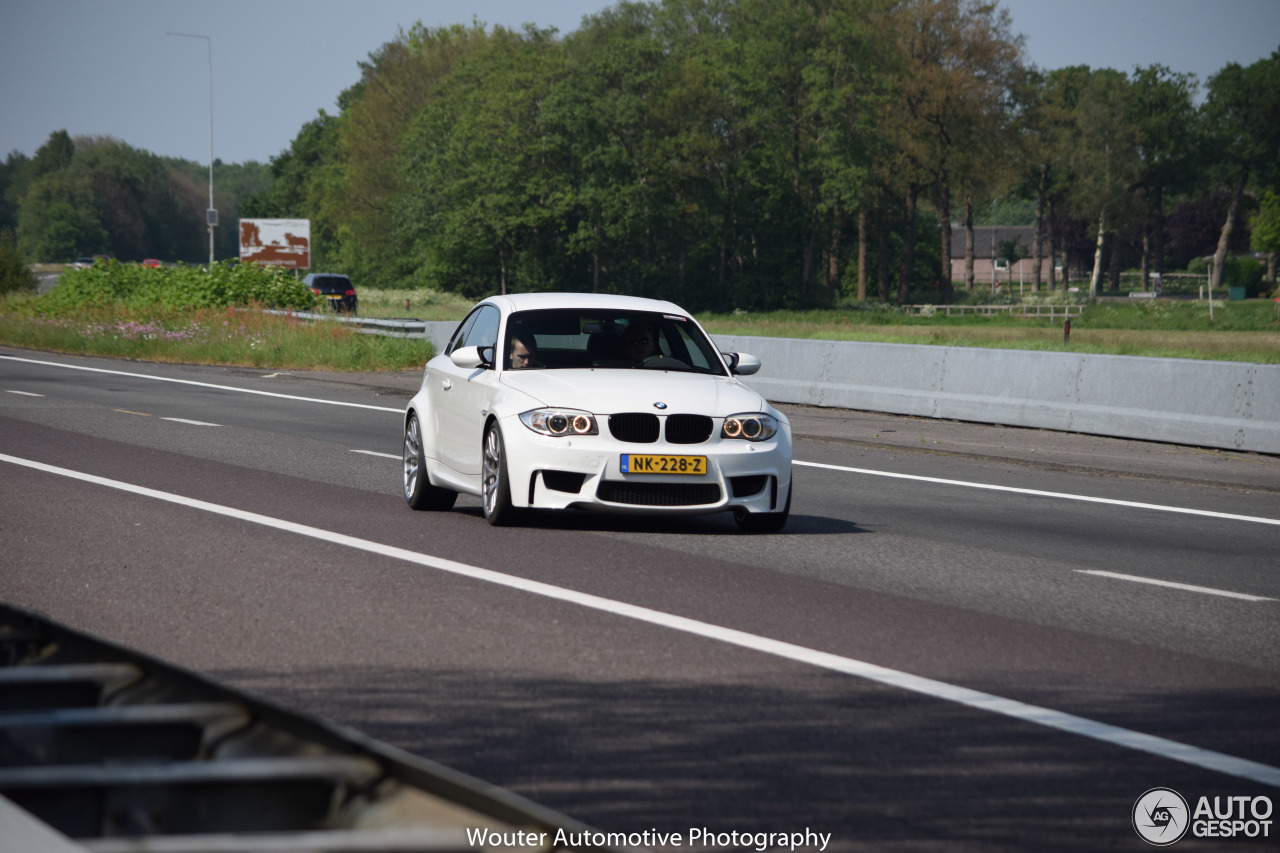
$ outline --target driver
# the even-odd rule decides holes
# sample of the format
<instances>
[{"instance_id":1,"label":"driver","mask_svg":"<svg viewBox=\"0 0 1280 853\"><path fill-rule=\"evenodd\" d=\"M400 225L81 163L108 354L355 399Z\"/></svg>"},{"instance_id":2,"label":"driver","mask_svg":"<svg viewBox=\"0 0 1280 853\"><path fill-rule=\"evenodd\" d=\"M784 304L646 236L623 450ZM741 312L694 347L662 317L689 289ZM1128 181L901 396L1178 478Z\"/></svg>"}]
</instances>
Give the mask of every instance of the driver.
<instances>
[{"instance_id":1,"label":"driver","mask_svg":"<svg viewBox=\"0 0 1280 853\"><path fill-rule=\"evenodd\" d=\"M511 348L509 354L509 362L511 369L522 369L540 367L536 355L536 346L531 335L523 336L513 336L511 340Z\"/></svg>"},{"instance_id":2,"label":"driver","mask_svg":"<svg viewBox=\"0 0 1280 853\"><path fill-rule=\"evenodd\" d=\"M622 349L624 357L630 360L642 363L648 358L659 354L656 336L652 326L646 322L640 322L629 325L623 337L623 344Z\"/></svg>"}]
</instances>

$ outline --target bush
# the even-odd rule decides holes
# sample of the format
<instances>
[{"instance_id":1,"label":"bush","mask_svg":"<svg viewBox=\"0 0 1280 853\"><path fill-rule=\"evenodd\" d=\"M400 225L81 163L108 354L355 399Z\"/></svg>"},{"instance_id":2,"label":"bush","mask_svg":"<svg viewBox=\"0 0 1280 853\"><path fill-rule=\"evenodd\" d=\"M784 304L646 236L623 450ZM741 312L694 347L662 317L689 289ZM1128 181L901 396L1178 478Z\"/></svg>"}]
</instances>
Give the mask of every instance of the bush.
<instances>
[{"instance_id":1,"label":"bush","mask_svg":"<svg viewBox=\"0 0 1280 853\"><path fill-rule=\"evenodd\" d=\"M1265 293L1265 266L1253 258L1231 255L1225 262L1222 281L1224 287L1245 287L1247 298L1255 298ZM1188 264L1187 272L1198 275L1209 275L1210 263L1202 258L1195 258Z\"/></svg>"},{"instance_id":2,"label":"bush","mask_svg":"<svg viewBox=\"0 0 1280 853\"><path fill-rule=\"evenodd\" d=\"M56 287L40 299L42 309L54 312L78 308L117 306L130 309L159 308L181 310L256 305L268 308L306 310L316 306L317 298L302 282L284 270L234 262L219 262L207 271L199 267L151 268L130 264L99 262L89 269L64 272Z\"/></svg>"},{"instance_id":3,"label":"bush","mask_svg":"<svg viewBox=\"0 0 1280 853\"><path fill-rule=\"evenodd\" d=\"M1263 282L1265 271L1264 266L1254 259L1249 257L1232 256L1228 258L1225 264L1223 279L1224 286L1231 287L1244 287L1247 298L1255 298L1263 294Z\"/></svg>"},{"instance_id":4,"label":"bush","mask_svg":"<svg viewBox=\"0 0 1280 853\"><path fill-rule=\"evenodd\" d=\"M25 255L17 248L13 233L7 230L0 232L0 294L37 289L36 279L29 267Z\"/></svg>"}]
</instances>

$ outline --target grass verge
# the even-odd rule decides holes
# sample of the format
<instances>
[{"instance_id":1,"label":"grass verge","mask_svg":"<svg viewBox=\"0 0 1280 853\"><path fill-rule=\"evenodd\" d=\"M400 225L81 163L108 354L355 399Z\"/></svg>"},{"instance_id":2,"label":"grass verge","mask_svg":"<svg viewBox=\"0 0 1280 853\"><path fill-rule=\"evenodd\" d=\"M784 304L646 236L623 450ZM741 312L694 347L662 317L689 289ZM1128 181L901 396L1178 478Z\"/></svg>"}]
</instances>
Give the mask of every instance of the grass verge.
<instances>
[{"instance_id":1,"label":"grass verge","mask_svg":"<svg viewBox=\"0 0 1280 853\"><path fill-rule=\"evenodd\" d=\"M55 317L14 309L12 297L0 304L0 343L40 350L148 361L307 370L358 371L380 371L419 368L434 353L430 343L419 339L394 338L363 334L352 327L339 323L302 321L294 317L271 315L233 308L172 312L141 312L107 308L80 311Z\"/></svg>"}]
</instances>

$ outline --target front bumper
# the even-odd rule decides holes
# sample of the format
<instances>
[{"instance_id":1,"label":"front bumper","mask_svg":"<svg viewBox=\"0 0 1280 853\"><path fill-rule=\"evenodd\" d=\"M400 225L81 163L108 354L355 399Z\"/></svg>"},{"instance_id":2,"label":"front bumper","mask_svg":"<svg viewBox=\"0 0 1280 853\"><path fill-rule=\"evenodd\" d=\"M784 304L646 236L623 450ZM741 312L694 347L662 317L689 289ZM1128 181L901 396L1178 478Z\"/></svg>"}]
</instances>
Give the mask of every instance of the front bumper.
<instances>
[{"instance_id":1,"label":"front bumper","mask_svg":"<svg viewBox=\"0 0 1280 853\"><path fill-rule=\"evenodd\" d=\"M621 442L603 430L599 436L547 437L531 431L516 417L501 419L513 505L545 509L577 508L625 514L672 515L705 514L738 509L753 513L779 511L785 505L790 487L792 450L790 428L784 420L776 437L762 443L719 438L719 419L709 440L696 444L672 444L662 440L651 443ZM634 474L621 472L621 454L652 454L668 456L705 456L708 462L705 475Z\"/></svg>"}]
</instances>

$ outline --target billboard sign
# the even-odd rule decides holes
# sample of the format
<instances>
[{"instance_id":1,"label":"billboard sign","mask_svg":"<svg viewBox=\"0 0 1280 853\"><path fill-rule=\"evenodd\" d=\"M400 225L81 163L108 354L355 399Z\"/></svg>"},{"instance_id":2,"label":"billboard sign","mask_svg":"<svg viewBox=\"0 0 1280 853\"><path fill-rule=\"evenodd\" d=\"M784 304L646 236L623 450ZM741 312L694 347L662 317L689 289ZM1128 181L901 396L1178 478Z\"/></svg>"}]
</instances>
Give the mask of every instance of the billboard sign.
<instances>
[{"instance_id":1,"label":"billboard sign","mask_svg":"<svg viewBox=\"0 0 1280 853\"><path fill-rule=\"evenodd\" d=\"M310 256L310 219L240 219L240 258L242 262L293 269L309 269L311 265Z\"/></svg>"}]
</instances>

